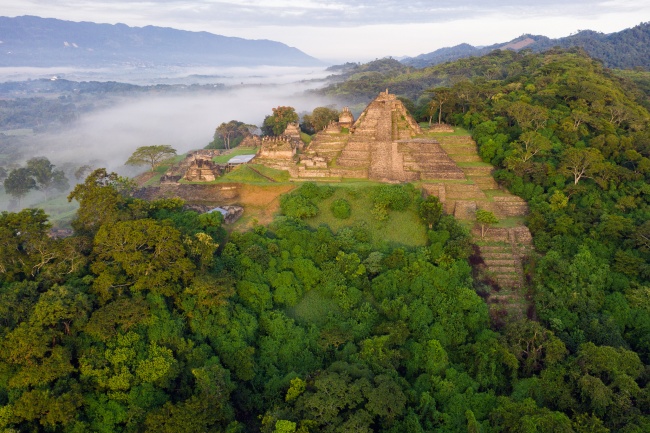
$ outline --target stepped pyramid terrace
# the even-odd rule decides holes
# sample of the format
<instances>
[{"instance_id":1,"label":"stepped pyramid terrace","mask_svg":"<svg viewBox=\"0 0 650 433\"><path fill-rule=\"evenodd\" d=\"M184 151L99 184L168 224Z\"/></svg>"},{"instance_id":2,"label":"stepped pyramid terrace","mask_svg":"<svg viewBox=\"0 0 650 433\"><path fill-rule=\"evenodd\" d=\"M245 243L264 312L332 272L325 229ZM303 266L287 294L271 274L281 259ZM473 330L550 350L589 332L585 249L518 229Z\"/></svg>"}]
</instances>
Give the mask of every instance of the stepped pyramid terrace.
<instances>
[{"instance_id":1,"label":"stepped pyramid terrace","mask_svg":"<svg viewBox=\"0 0 650 433\"><path fill-rule=\"evenodd\" d=\"M353 118L349 110L344 109L337 125L332 124L324 131L316 135L310 145L300 156L297 166L290 169L292 176L298 178L362 178L387 182L401 182L443 178L444 179L461 179L465 176L434 139L426 138L415 138L423 135L423 131L406 109L402 102L386 90L370 103L349 129L349 133L343 132L342 128L348 126Z\"/></svg>"}]
</instances>

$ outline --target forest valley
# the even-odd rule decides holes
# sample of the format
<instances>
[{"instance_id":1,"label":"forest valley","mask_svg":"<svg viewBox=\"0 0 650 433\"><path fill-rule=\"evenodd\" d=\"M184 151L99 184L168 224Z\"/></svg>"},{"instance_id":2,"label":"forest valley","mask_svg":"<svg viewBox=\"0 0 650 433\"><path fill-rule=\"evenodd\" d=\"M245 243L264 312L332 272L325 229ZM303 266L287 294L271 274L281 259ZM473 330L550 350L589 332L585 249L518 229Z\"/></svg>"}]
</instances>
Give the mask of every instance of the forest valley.
<instances>
[{"instance_id":1,"label":"forest valley","mask_svg":"<svg viewBox=\"0 0 650 433\"><path fill-rule=\"evenodd\" d=\"M141 200L132 197L128 181L99 168L69 194L79 205L71 238L50 238L48 217L38 208L0 215L0 430L6 432L472 432L650 432L650 154L649 73L640 71L611 71L579 50L538 53L505 51L421 69L391 69L388 59L362 66L324 91L361 101L389 86L420 121L441 121L470 130L483 160L494 165L496 182L527 201L531 211L526 221L536 247L525 263L528 317L491 318L469 261L473 248L468 228L447 214L411 184L362 184L355 186L306 182L281 198L280 213L271 224L227 234L220 215L185 210L180 199ZM407 211L421 218L412 223L425 233L426 245L410 246L378 239L365 224L344 225L336 231L325 225L311 226L309 220L327 212L344 223L356 201L363 201L389 232L393 220Z\"/></svg>"}]
</instances>

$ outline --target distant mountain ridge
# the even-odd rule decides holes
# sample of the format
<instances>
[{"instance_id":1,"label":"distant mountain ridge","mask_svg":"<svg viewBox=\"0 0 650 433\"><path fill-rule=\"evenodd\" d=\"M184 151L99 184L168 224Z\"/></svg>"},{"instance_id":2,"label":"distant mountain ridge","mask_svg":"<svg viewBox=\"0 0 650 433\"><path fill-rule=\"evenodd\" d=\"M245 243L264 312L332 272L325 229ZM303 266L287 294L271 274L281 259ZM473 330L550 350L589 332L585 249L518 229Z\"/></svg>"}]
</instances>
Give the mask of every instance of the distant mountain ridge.
<instances>
[{"instance_id":1,"label":"distant mountain ridge","mask_svg":"<svg viewBox=\"0 0 650 433\"><path fill-rule=\"evenodd\" d=\"M138 66L163 65L216 66L307 66L320 65L320 61L295 48L271 40L252 40L218 35L206 32L193 32L152 26L140 27L130 27L124 24L101 24L89 22L76 22L32 16L11 17L0 17L0 66L68 66L91 67L128 64Z\"/></svg>"},{"instance_id":2,"label":"distant mountain ridge","mask_svg":"<svg viewBox=\"0 0 650 433\"><path fill-rule=\"evenodd\" d=\"M442 48L432 52L401 60L405 65L421 68L471 56L480 56L485 55L497 49L512 49L516 50L527 49L538 52L557 46L562 48L581 47L592 57L600 59L608 67L623 69L631 69L637 67L650 69L650 21L625 30L609 34L600 33L590 30L581 31L574 35L557 39L553 39L543 36L526 34L505 43L500 43L484 47L475 47L466 43L451 47Z\"/></svg>"}]
</instances>

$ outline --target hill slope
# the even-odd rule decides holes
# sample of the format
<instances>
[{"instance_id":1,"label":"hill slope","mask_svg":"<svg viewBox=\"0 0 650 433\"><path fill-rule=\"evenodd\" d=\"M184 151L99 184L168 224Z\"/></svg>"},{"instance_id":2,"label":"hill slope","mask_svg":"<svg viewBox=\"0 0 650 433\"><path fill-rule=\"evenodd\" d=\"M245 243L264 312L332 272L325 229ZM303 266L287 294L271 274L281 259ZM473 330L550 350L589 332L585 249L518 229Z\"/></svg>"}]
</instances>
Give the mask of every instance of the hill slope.
<instances>
[{"instance_id":1,"label":"hill slope","mask_svg":"<svg viewBox=\"0 0 650 433\"><path fill-rule=\"evenodd\" d=\"M29 16L11 18L0 16L0 38L2 49L0 53L0 66L105 66L113 64L153 65L168 64L236 66L274 65L289 66L305 66L319 64L318 60L297 49L278 42L266 40L251 40L217 35L205 32L192 32L152 26L132 27L122 24L100 24L88 22L75 22Z\"/></svg>"},{"instance_id":2,"label":"hill slope","mask_svg":"<svg viewBox=\"0 0 650 433\"><path fill-rule=\"evenodd\" d=\"M471 56L482 56L498 49L511 49L515 50L528 49L538 52L554 47L568 48L573 47L581 47L591 56L602 60L607 67L629 69L636 67L650 68L650 23L642 23L637 26L614 33L607 34L586 30L567 37L555 39L537 35L524 35L505 43L500 43L484 47L475 47L468 44L461 44L454 47L447 47L411 58L401 60L404 64L420 68Z\"/></svg>"}]
</instances>

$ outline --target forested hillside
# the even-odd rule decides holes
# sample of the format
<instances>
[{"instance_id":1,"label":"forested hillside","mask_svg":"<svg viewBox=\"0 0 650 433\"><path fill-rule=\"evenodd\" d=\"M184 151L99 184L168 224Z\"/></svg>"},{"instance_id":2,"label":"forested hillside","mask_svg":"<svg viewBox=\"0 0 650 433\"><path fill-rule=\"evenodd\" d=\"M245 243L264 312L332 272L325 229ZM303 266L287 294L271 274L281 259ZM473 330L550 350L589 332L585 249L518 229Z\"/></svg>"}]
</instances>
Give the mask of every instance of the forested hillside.
<instances>
[{"instance_id":1,"label":"forested hillside","mask_svg":"<svg viewBox=\"0 0 650 433\"><path fill-rule=\"evenodd\" d=\"M349 95L379 86L414 99L408 102L423 119L438 118L471 130L483 159L495 165L497 182L528 201L532 211L527 221L537 250L526 263L531 310L528 318L505 318L502 327L492 323L468 260L473 250L467 229L451 217L439 215L434 198L424 202L413 185L363 184L357 192L372 201L367 212L391 230L391 217L403 211L420 215L427 245L415 247L376 241L362 223L333 230L308 225L309 219L325 211L344 221L349 210L341 200L322 206L346 185L304 183L279 201L282 214L271 224L226 237L220 214L196 214L175 198L148 202L132 198L130 181L98 169L69 196L80 203L72 238L48 238L48 222L41 210L0 213L0 430L39 432L485 432L650 432L650 119L643 90L578 51L540 54L502 52L415 72L385 74L391 63L375 65L332 91ZM449 87L428 90L439 81Z\"/></svg>"},{"instance_id":2,"label":"forested hillside","mask_svg":"<svg viewBox=\"0 0 650 433\"><path fill-rule=\"evenodd\" d=\"M441 48L433 52L402 60L405 65L421 68L472 56L483 56L495 50L502 49L520 49L520 47L537 52L544 51L554 47L565 48L579 47L584 50L592 57L601 60L607 67L628 69L641 68L646 70L650 69L650 23L646 22L618 32L606 34L590 30L582 30L575 34L565 37L553 39L544 36L525 34L509 42L496 44L485 47L476 47L466 44L461 44L454 47Z\"/></svg>"},{"instance_id":3,"label":"forested hillside","mask_svg":"<svg viewBox=\"0 0 650 433\"><path fill-rule=\"evenodd\" d=\"M447 87L467 81L473 81L480 85L502 81L507 82L520 79L521 75L531 73L533 68L542 62L547 54L533 54L529 49L516 52L509 50L496 50L484 56L466 58L420 69L403 65L396 60L387 58L352 67L336 78L336 82L319 92L338 97L350 104L365 104L374 98L377 93L388 88L393 93L412 100L417 105L415 114L421 116L432 96L426 91L439 86ZM627 96L650 108L650 72L627 70L609 70L599 67L599 73L609 75L613 74L626 77L637 85L629 85L625 81L619 83L625 90ZM580 57L588 58L587 52L579 48L572 48L568 50L554 49L547 51L549 55L565 53L572 53Z\"/></svg>"}]
</instances>

